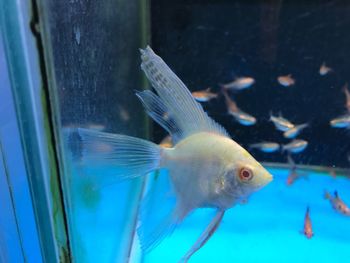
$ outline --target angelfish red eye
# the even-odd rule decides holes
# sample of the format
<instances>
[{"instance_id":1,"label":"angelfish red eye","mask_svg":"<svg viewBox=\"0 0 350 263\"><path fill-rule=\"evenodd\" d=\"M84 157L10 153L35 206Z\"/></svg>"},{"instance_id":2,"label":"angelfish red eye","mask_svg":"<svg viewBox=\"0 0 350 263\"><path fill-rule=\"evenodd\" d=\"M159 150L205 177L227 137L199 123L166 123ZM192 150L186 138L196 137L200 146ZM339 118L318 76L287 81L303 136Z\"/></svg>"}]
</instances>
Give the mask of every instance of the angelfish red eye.
<instances>
[{"instance_id":1,"label":"angelfish red eye","mask_svg":"<svg viewBox=\"0 0 350 263\"><path fill-rule=\"evenodd\" d=\"M242 181L248 181L252 179L253 175L252 171L250 169L246 168L242 168L240 171L239 176Z\"/></svg>"}]
</instances>

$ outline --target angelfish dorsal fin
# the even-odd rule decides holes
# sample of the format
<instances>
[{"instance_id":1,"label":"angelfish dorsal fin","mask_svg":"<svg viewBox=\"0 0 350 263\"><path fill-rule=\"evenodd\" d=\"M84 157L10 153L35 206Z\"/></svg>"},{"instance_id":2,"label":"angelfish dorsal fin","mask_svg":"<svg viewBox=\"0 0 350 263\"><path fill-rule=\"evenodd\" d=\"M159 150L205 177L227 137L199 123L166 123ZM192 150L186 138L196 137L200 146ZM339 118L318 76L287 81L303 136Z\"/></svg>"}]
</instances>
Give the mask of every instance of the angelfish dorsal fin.
<instances>
[{"instance_id":1,"label":"angelfish dorsal fin","mask_svg":"<svg viewBox=\"0 0 350 263\"><path fill-rule=\"evenodd\" d=\"M159 101L168 112L172 119L173 125L175 125L177 133L174 142L176 144L180 140L195 133L204 132L214 133L229 137L229 136L225 129L208 116L204 111L201 105L197 102L195 100L186 86L166 64L161 58L154 53L152 49L148 46L146 49L140 50L142 62L140 66L157 92ZM152 106L147 107L152 111ZM152 118L153 116L149 113ZM157 122L159 121L154 118Z\"/></svg>"}]
</instances>

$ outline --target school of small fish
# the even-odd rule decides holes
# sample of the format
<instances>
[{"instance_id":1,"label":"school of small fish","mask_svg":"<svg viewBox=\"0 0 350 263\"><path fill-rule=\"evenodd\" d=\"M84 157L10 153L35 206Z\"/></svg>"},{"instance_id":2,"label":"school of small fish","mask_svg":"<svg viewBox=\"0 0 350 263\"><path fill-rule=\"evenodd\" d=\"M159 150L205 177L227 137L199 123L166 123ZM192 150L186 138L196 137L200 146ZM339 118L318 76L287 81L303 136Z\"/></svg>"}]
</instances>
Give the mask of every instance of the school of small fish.
<instances>
[{"instance_id":1,"label":"school of small fish","mask_svg":"<svg viewBox=\"0 0 350 263\"><path fill-rule=\"evenodd\" d=\"M286 139L291 141L285 143L281 143L267 140L258 142L254 142L248 145L249 149L256 150L269 154L274 153L286 153L289 167L289 173L286 182L286 186L292 186L295 182L301 178L308 180L307 174L298 170L297 166L291 155L302 153L308 146L308 141L297 137L306 129L311 126L309 122L296 124L286 118L280 113L276 115L270 112L269 120L277 131L281 132L282 136ZM216 98L220 99L219 93L223 95L228 114L232 116L239 124L246 126L255 125L258 120L250 114L244 112L237 106L237 102L232 98L238 92L248 89L257 82L251 77L241 77L225 84L219 84L220 88ZM350 129L350 92L347 82L341 89L345 96L345 111L329 121L331 128L341 128ZM336 190L333 195L326 191L324 195L325 199L329 200L334 210L343 215L350 216L350 209L339 197ZM312 226L309 206L307 206L304 218L304 228L300 231L306 238L311 239L314 235ZM281 75L277 77L277 81L280 86L293 88L297 83L293 75L289 73L285 75ZM324 77L334 72L333 68L329 67L324 61L320 66L319 71L319 75ZM330 175L336 176L333 171Z\"/></svg>"},{"instance_id":2,"label":"school of small fish","mask_svg":"<svg viewBox=\"0 0 350 263\"><path fill-rule=\"evenodd\" d=\"M281 135L281 141L262 140L253 142L246 146L253 151L257 150L267 154L285 154L288 160L289 170L286 185L291 186L301 178L308 179L307 175L300 173L292 157L305 151L309 142L298 137L312 124L306 121L295 124L292 118L287 118L280 113L275 115L270 111L269 120L259 120L251 114L243 111L236 98L236 94L252 88L257 81L251 76L238 77L224 84L218 84L217 88L206 88L190 92L185 85L165 63L151 48L141 49L141 67L156 92L149 91L135 92L149 116L169 133L158 145L152 142L124 135L105 133L100 130L79 128L75 130L82 139L82 161L103 167L107 166L116 167L115 174L120 180L136 178L161 169L167 170L176 198L176 203L169 214L162 215L162 220L149 227L143 225L143 216L151 213L146 197L141 209L145 212L141 215L138 233L142 250L146 252L155 247L166 236L172 233L191 212L199 208L214 208L215 215L195 243L180 261L186 262L206 243L218 228L226 211L238 204L246 203L249 196L272 181L272 175L242 147L230 138L225 129L206 114L200 103L210 104L212 100L223 102L228 116L241 125L252 126L264 121ZM346 82L343 88L346 111L328 122L332 128L350 128L350 93ZM350 217L350 209L340 198L336 190L333 195L326 191L324 195L336 212ZM309 206L307 206L304 218L304 226L300 232L310 240L314 235ZM293 88L297 83L293 75L289 73L275 78L280 86ZM319 75L325 76L334 72L324 61L319 68ZM128 113L123 113L122 119L129 119ZM96 147L101 142L110 147Z\"/></svg>"}]
</instances>

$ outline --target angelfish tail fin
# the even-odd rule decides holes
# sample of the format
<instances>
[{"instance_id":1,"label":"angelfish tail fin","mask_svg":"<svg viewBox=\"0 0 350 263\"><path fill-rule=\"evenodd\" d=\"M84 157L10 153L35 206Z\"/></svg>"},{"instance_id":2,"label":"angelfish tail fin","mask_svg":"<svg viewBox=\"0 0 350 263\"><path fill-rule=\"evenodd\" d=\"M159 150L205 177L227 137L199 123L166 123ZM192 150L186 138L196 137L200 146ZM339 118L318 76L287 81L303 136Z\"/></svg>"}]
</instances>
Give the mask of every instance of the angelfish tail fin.
<instances>
[{"instance_id":1,"label":"angelfish tail fin","mask_svg":"<svg viewBox=\"0 0 350 263\"><path fill-rule=\"evenodd\" d=\"M108 133L87 129L77 128L77 129L68 129L68 143L70 146L75 145L73 148L79 164L83 167L106 171L116 179L116 181L138 177L146 174L159 168L163 149L159 146L146 140L124 135Z\"/></svg>"}]
</instances>

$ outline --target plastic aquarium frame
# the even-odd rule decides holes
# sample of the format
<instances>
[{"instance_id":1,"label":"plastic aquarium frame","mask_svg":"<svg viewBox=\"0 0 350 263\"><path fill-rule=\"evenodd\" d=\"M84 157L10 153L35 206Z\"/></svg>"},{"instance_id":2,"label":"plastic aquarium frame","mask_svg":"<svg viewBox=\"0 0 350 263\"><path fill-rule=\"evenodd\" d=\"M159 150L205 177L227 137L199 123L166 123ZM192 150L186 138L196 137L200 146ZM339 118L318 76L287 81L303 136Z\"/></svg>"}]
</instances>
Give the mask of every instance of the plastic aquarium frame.
<instances>
[{"instance_id":1,"label":"plastic aquarium frame","mask_svg":"<svg viewBox=\"0 0 350 263\"><path fill-rule=\"evenodd\" d=\"M19 239L20 252L16 247L9 246L10 251L6 251L7 255L22 257L18 254L22 252L23 262L69 262L70 258L67 234L55 153L53 147L49 110L48 112L46 91L43 84L39 58L39 54L32 28L38 27L31 11L32 2L28 0L15 1L9 0L0 0L0 30L3 38L4 54L7 63L6 68L9 78L9 83L1 83L3 89L7 89L8 96L0 98L2 104L6 106L11 105L7 109L13 117L9 121L4 120L8 114L1 115L1 138L4 169L0 170L0 175L4 177L4 170L7 180L7 184L1 186L0 190L8 191L10 195L6 205L13 208L15 222L8 221L8 226L16 222L16 230L7 229L7 224L0 225L1 231L17 231L12 233ZM10 122L12 129L5 129L8 121ZM5 59L0 62L4 63Z\"/></svg>"}]
</instances>

